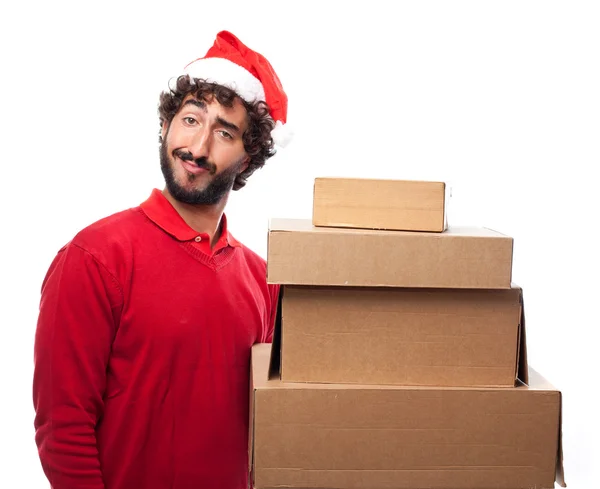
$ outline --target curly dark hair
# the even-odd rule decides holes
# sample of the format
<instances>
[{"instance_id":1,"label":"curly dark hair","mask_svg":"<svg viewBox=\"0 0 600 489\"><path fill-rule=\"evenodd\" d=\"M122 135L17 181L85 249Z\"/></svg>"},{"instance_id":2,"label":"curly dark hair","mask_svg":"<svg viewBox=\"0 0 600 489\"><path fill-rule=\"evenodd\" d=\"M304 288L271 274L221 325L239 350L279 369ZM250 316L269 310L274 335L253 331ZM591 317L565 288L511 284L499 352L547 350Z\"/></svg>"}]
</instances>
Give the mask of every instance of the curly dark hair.
<instances>
[{"instance_id":1,"label":"curly dark hair","mask_svg":"<svg viewBox=\"0 0 600 489\"><path fill-rule=\"evenodd\" d=\"M251 104L243 100L232 90L221 85L207 82L203 79L191 78L187 75L182 75L177 78L174 89L161 93L158 110L161 129L164 122L170 123L187 95L191 94L196 98L208 103L214 96L221 105L231 108L236 97L240 99L246 110L247 114L248 127L242 137L244 148L250 159L247 169L237 176L233 186L233 190L238 190L245 186L248 178L258 169L263 167L267 159L274 156L276 152L271 134L275 124L269 113L269 106L262 101ZM158 140L162 142L160 135Z\"/></svg>"}]
</instances>

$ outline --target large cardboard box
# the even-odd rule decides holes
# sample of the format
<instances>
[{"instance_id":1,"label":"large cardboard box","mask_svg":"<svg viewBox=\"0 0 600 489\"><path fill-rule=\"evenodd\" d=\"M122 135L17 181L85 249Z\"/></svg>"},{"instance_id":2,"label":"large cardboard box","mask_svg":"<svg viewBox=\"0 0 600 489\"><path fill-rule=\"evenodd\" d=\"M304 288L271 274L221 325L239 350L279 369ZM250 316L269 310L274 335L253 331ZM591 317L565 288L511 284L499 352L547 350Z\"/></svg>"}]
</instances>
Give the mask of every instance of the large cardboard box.
<instances>
[{"instance_id":1,"label":"large cardboard box","mask_svg":"<svg viewBox=\"0 0 600 489\"><path fill-rule=\"evenodd\" d=\"M273 358L273 369L280 372L283 382L308 382L454 386L495 386L514 387L518 375L526 382L527 364L522 289L515 285L510 289L431 289L283 286L280 312L274 336L274 350L281 349Z\"/></svg>"},{"instance_id":2,"label":"large cardboard box","mask_svg":"<svg viewBox=\"0 0 600 489\"><path fill-rule=\"evenodd\" d=\"M555 479L563 485L561 449L561 393L531 370L529 386L522 384L514 388L454 388L344 385L338 384L286 383L277 378L267 378L270 344L258 344L252 348L252 363L250 459L255 489L288 488L384 489L400 488L459 489L482 489L553 488Z\"/></svg>"},{"instance_id":3,"label":"large cardboard box","mask_svg":"<svg viewBox=\"0 0 600 489\"><path fill-rule=\"evenodd\" d=\"M350 229L313 226L310 219L272 219L269 223L267 273L269 283L300 285L373 286L443 288L510 288L512 276L513 238L487 228L473 227L456 228L450 227L442 233Z\"/></svg>"},{"instance_id":4,"label":"large cardboard box","mask_svg":"<svg viewBox=\"0 0 600 489\"><path fill-rule=\"evenodd\" d=\"M398 230L412 231L443 232L448 227L447 207L450 191L445 182L405 180L349 178L315 178L313 193L313 225L319 226Z\"/></svg>"}]
</instances>

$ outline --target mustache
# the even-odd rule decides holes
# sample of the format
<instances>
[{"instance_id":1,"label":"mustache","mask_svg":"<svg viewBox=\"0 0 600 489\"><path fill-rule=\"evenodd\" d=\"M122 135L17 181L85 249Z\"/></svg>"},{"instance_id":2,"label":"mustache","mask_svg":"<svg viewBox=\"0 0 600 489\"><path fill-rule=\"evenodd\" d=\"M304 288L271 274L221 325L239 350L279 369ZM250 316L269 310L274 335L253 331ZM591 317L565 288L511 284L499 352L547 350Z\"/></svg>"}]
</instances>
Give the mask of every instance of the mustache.
<instances>
[{"instance_id":1,"label":"mustache","mask_svg":"<svg viewBox=\"0 0 600 489\"><path fill-rule=\"evenodd\" d=\"M189 152L180 149L176 149L178 150L173 151L173 155L185 161L191 161L195 163L199 168L203 168L207 170L212 174L216 173L217 168L215 164L211 162L205 157L194 159L193 155Z\"/></svg>"}]
</instances>

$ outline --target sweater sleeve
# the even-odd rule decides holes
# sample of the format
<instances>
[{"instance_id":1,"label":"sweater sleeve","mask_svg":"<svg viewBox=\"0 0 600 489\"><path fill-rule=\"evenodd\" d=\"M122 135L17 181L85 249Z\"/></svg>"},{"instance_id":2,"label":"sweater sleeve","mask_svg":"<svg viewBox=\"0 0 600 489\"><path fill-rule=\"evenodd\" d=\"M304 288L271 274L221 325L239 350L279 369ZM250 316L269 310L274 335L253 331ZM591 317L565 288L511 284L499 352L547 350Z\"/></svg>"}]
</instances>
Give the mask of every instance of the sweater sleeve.
<instances>
[{"instance_id":1,"label":"sweater sleeve","mask_svg":"<svg viewBox=\"0 0 600 489\"><path fill-rule=\"evenodd\" d=\"M91 254L74 244L69 244L59 252L50 267L43 283L34 347L33 397L35 412L35 438L43 470L54 489L104 489L95 431L97 423L103 413L103 396L106 384L106 373L111 345L116 332L123 301L121 288L114 277Z\"/></svg>"}]
</instances>

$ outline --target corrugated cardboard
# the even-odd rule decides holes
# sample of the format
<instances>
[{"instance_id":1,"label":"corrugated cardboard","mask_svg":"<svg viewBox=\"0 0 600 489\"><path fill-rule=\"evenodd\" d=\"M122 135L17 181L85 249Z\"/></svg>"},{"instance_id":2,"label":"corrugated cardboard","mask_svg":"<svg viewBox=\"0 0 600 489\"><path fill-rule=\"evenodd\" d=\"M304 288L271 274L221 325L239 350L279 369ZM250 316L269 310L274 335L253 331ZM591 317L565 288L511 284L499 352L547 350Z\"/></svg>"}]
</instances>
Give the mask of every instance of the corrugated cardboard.
<instances>
[{"instance_id":1,"label":"corrugated cardboard","mask_svg":"<svg viewBox=\"0 0 600 489\"><path fill-rule=\"evenodd\" d=\"M313 193L313 225L318 226L436 232L443 232L447 227L447 213L446 205L449 189L444 182L404 180L347 178L315 178Z\"/></svg>"},{"instance_id":2,"label":"corrugated cardboard","mask_svg":"<svg viewBox=\"0 0 600 489\"><path fill-rule=\"evenodd\" d=\"M270 345L260 344L253 347L251 400L252 430L250 455L256 489L287 488L322 488L351 489L395 488L480 489L553 488L555 479L564 486L561 453L561 393L549 384L535 371L530 371L530 385L521 384L514 388L454 388L344 385L334 384L285 383L278 379L267 379Z\"/></svg>"},{"instance_id":3,"label":"corrugated cardboard","mask_svg":"<svg viewBox=\"0 0 600 489\"><path fill-rule=\"evenodd\" d=\"M451 226L442 233L346 229L313 226L311 221L306 219L272 219L269 226L267 271L269 283L297 285L371 286L444 288L510 288L512 275L513 238L489 229L476 227L455 228Z\"/></svg>"},{"instance_id":4,"label":"corrugated cardboard","mask_svg":"<svg viewBox=\"0 0 600 489\"><path fill-rule=\"evenodd\" d=\"M520 348L525 331L521 288L515 285L512 289L431 289L282 286L281 321L277 322L276 345L281 337L281 377L284 382L303 382L459 386L495 386L514 387L520 368L523 373L527 371L526 350ZM278 365L272 365L273 369L279 371Z\"/></svg>"}]
</instances>

